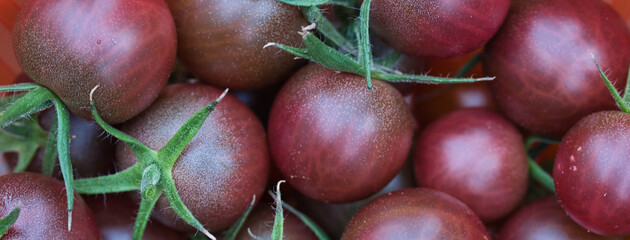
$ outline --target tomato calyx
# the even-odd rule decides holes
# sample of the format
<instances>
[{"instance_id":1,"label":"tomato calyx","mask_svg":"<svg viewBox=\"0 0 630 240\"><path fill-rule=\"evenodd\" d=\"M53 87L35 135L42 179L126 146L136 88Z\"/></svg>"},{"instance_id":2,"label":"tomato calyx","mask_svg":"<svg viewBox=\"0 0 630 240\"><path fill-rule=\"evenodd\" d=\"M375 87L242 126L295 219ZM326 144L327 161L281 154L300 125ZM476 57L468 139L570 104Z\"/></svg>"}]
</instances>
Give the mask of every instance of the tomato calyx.
<instances>
[{"instance_id":1,"label":"tomato calyx","mask_svg":"<svg viewBox=\"0 0 630 240\"><path fill-rule=\"evenodd\" d=\"M620 110L623 112L630 114L630 72L628 76L628 80L626 83L626 87L624 91L624 96L622 97L619 92L614 86L608 78L601 68L594 55L595 54L591 54L593 60L598 70L601 77L604 81L611 94L615 100Z\"/></svg>"},{"instance_id":2,"label":"tomato calyx","mask_svg":"<svg viewBox=\"0 0 630 240\"><path fill-rule=\"evenodd\" d=\"M44 130L38 132L33 125L38 123L36 120L23 120L26 121L35 121L28 124L34 132L28 133L28 129L22 129L22 134L35 134L37 139L47 139L43 171L46 174L52 175L52 171L56 155L58 154L67 197L68 223L68 230L71 231L72 221L72 215L74 199L74 181L69 151L70 138L69 133L69 112L58 96L44 86L37 84L17 84L13 85L0 87L0 91L28 91L12 102L0 113L0 128L17 130L21 128L21 123L17 121L53 106L56 108L56 118L53 118L51 129L46 137L42 132ZM26 144L26 148L34 148L35 150L27 149L25 154L20 154L17 170L25 169L33 156L28 156L30 151L35 151L43 143L38 140L32 140L39 143L37 147L32 144Z\"/></svg>"},{"instance_id":3,"label":"tomato calyx","mask_svg":"<svg viewBox=\"0 0 630 240\"><path fill-rule=\"evenodd\" d=\"M142 198L134 226L133 239L141 239L149 217L159 197L164 194L174 211L185 221L211 239L215 239L193 215L183 203L177 191L172 175L173 166L184 149L197 133L207 117L227 93L228 89L217 99L198 111L180 127L177 132L162 149L155 151L139 141L105 123L98 113L92 97L99 86L97 85L90 93L90 104L93 117L100 126L108 133L122 141L131 148L138 160L135 165L115 174L111 175L76 180L75 185L77 192L84 194L95 194L120 192L137 190L141 192Z\"/></svg>"},{"instance_id":4,"label":"tomato calyx","mask_svg":"<svg viewBox=\"0 0 630 240\"><path fill-rule=\"evenodd\" d=\"M373 78L389 82L442 83L458 83L484 81L489 81L494 79L494 77L471 78L449 78L424 75L411 75L403 74L387 65L374 60L372 55L369 38L369 9L371 1L363 1L357 22L345 23L354 27L354 36L358 41L358 46L353 45L355 41L346 38L324 17L316 3L303 3L303 1L296 1L276 0L295 6L307 6L301 8L305 17L310 23L315 24L304 27L300 33L303 38L305 48L297 48L282 44L272 42L265 45L264 48L271 46L277 47L298 57L313 61L333 70L353 73L365 77L368 89L371 89L371 79ZM329 46L312 33L312 27L328 39L334 47ZM394 61L400 54L398 53L392 54ZM350 54L345 54L334 48L336 47Z\"/></svg>"}]
</instances>

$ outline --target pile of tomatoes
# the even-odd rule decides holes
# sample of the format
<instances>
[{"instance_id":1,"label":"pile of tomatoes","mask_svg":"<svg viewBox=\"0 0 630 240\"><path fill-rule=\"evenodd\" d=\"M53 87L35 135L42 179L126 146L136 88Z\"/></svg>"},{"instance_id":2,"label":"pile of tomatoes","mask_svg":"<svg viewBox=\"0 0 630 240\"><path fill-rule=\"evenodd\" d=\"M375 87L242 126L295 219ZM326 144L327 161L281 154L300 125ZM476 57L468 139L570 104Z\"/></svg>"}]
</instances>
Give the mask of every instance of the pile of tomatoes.
<instances>
[{"instance_id":1,"label":"pile of tomatoes","mask_svg":"<svg viewBox=\"0 0 630 240\"><path fill-rule=\"evenodd\" d=\"M0 175L0 239L16 239L326 239L619 239L630 235L630 97L630 0L367 0L0 0L0 86ZM274 218L274 209L281 209L279 186L282 179L282 199L290 211ZM422 81L448 82L437 86L418 83ZM369 51L362 45L370 34Z\"/></svg>"}]
</instances>

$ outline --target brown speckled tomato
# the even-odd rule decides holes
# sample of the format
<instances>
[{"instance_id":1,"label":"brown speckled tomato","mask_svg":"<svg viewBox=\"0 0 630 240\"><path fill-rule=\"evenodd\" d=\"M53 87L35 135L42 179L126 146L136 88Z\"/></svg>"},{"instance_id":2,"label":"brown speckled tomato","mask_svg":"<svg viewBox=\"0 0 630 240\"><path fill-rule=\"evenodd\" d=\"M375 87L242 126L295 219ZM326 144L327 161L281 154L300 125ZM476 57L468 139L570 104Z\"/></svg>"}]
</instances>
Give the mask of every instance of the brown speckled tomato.
<instances>
[{"instance_id":1,"label":"brown speckled tomato","mask_svg":"<svg viewBox=\"0 0 630 240\"><path fill-rule=\"evenodd\" d=\"M42 84L58 95L71 111L80 117L88 120L92 118L89 101L89 93L96 85L100 85L99 91L94 94L94 100L101 116L108 124L121 123L133 117L149 106L166 83L174 65L176 54L176 34L174 22L167 6L162 0L59 0L55 1L41 0L31 0L24 5L15 24L13 35L15 55L26 73L37 83Z\"/></svg>"},{"instance_id":2,"label":"brown speckled tomato","mask_svg":"<svg viewBox=\"0 0 630 240\"><path fill-rule=\"evenodd\" d=\"M21 205L20 215L14 225L10 227L2 239L6 240L21 239L57 239L80 240L99 240L100 236L98 228L91 210L77 193L74 197L74 203L72 229L68 231L68 222L67 201L64 184L58 180L41 174L24 172L11 174L0 177L0 217L6 217L16 206Z\"/></svg>"},{"instance_id":3,"label":"brown speckled tomato","mask_svg":"<svg viewBox=\"0 0 630 240\"><path fill-rule=\"evenodd\" d=\"M302 26L308 25L298 8L273 0L166 0L173 14L177 28L178 40L178 56L188 70L201 80L211 85L243 90L259 89L285 80L305 62L295 59L293 55L272 47L262 49L268 42L275 42L297 47L301 45L302 40L298 32Z\"/></svg>"},{"instance_id":4,"label":"brown speckled tomato","mask_svg":"<svg viewBox=\"0 0 630 240\"><path fill-rule=\"evenodd\" d=\"M373 0L370 15L370 24L376 34L397 50L407 55L419 58L446 58L459 56L479 48L491 38L499 28L506 16L511 0Z\"/></svg>"},{"instance_id":5,"label":"brown speckled tomato","mask_svg":"<svg viewBox=\"0 0 630 240\"><path fill-rule=\"evenodd\" d=\"M560 137L579 120L590 113L607 109L615 109L615 104L594 65L591 54L595 56L608 76L619 90L624 86L630 63L630 48L620 46L630 46L630 31L618 14L609 6L600 0L513 0L507 19L502 27L485 48L483 59L484 73L497 78L488 84L500 107L507 117L524 128L535 133L555 137Z\"/></svg>"},{"instance_id":6,"label":"brown speckled tomato","mask_svg":"<svg viewBox=\"0 0 630 240\"><path fill-rule=\"evenodd\" d=\"M489 240L490 238L484 226L477 216L462 202L444 193L434 190L418 188L400 190L388 193L376 198L359 210L346 227L340 240L369 240L392 239L421 240L456 239L479 240Z\"/></svg>"},{"instance_id":7,"label":"brown speckled tomato","mask_svg":"<svg viewBox=\"0 0 630 240\"><path fill-rule=\"evenodd\" d=\"M175 163L172 173L177 190L183 202L197 219L211 232L226 229L238 219L250 204L253 195L261 196L266 185L269 169L269 158L268 147L263 127L253 112L244 104L229 93L217 106ZM175 84L165 88L153 105L140 115L121 126L122 131L139 140L152 149L161 149L177 131L194 113L220 96L222 91L210 86L198 84ZM163 195L156 204L154 215L163 224L184 231L196 230L180 219L171 208L167 199ZM125 144L118 144L116 151L116 155L120 168L128 168L137 161L135 156Z\"/></svg>"},{"instance_id":8,"label":"brown speckled tomato","mask_svg":"<svg viewBox=\"0 0 630 240\"><path fill-rule=\"evenodd\" d=\"M550 240L572 240L576 239L585 240L600 240L613 239L591 233L581 227L568 217L558 203L555 196L552 196L537 200L523 207L510 217L500 231L497 238L499 240L537 240L541 239Z\"/></svg>"},{"instance_id":9,"label":"brown speckled tomato","mask_svg":"<svg viewBox=\"0 0 630 240\"><path fill-rule=\"evenodd\" d=\"M359 200L378 192L395 176L403 165L410 149L412 134L412 119L410 111L399 92L389 84L377 80L373 81L373 89L368 89L364 78L350 73L340 73L315 64L311 64L298 71L285 85L278 94L271 110L268 130L272 156L277 166L290 184L303 194L318 201L341 203Z\"/></svg>"},{"instance_id":10,"label":"brown speckled tomato","mask_svg":"<svg viewBox=\"0 0 630 240\"><path fill-rule=\"evenodd\" d=\"M561 205L572 219L588 230L601 235L618 236L630 234L630 202L630 114L617 111L605 111L592 114L582 119L571 128L563 138L558 150L553 173L556 192Z\"/></svg>"},{"instance_id":11,"label":"brown speckled tomato","mask_svg":"<svg viewBox=\"0 0 630 240\"><path fill-rule=\"evenodd\" d=\"M526 192L528 184L528 169L522 136L514 126L502 116L489 110L477 108L459 110L443 116L427 127L419 138L414 155L414 165L417 181L420 186L438 190L457 198L468 205L483 221L492 221L502 218L517 207Z\"/></svg>"}]
</instances>

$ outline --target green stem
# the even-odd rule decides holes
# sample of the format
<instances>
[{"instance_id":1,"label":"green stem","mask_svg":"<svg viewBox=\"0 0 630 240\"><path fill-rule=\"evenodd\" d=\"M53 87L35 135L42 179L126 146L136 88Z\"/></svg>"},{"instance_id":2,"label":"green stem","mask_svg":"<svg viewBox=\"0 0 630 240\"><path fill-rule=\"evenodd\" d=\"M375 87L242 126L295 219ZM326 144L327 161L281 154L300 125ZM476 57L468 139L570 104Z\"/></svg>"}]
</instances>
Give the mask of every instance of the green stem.
<instances>
[{"instance_id":1,"label":"green stem","mask_svg":"<svg viewBox=\"0 0 630 240\"><path fill-rule=\"evenodd\" d=\"M629 68L629 73L627 77L626 86L625 91L624 89L624 93L623 102L624 102L629 105L630 105L630 70Z\"/></svg>"},{"instance_id":2,"label":"green stem","mask_svg":"<svg viewBox=\"0 0 630 240\"><path fill-rule=\"evenodd\" d=\"M54 168L56 157L57 159L57 152L55 148L57 145L57 136L56 132L58 123L57 122L57 118L52 118L51 126L48 135L47 141L44 158L42 164L42 173L48 176L52 176Z\"/></svg>"},{"instance_id":3,"label":"green stem","mask_svg":"<svg viewBox=\"0 0 630 240\"><path fill-rule=\"evenodd\" d=\"M21 97L14 102L1 113L0 114L0 127L5 127L10 124L14 121L29 115L33 113L41 111L51 106L50 99L55 98L54 94L45 88L36 88Z\"/></svg>"},{"instance_id":4,"label":"green stem","mask_svg":"<svg viewBox=\"0 0 630 240\"><path fill-rule=\"evenodd\" d=\"M555 193L554 181L552 177L543 169L530 158L529 157L527 158L529 170L532 177L543 186L549 190Z\"/></svg>"},{"instance_id":5,"label":"green stem","mask_svg":"<svg viewBox=\"0 0 630 240\"><path fill-rule=\"evenodd\" d=\"M372 58L373 58L371 49L369 33L369 14L370 10L371 0L364 0L361 6L359 21L360 26L359 29L359 63L364 69L368 89L372 88L371 74L372 70Z\"/></svg>"},{"instance_id":6,"label":"green stem","mask_svg":"<svg viewBox=\"0 0 630 240\"><path fill-rule=\"evenodd\" d=\"M276 203L275 202L276 208L276 210L274 222L272 231L270 240L282 240L283 234L284 215L283 210L282 204L280 187L281 183L287 182L285 180L281 180L277 182L276 191L276 199L275 197Z\"/></svg>"},{"instance_id":7,"label":"green stem","mask_svg":"<svg viewBox=\"0 0 630 240\"><path fill-rule=\"evenodd\" d=\"M20 147L20 150L18 156L18 161L16 166L13 171L14 173L24 172L30 164L37 151L39 147L39 145L30 143L31 142L25 142L25 144Z\"/></svg>"},{"instance_id":8,"label":"green stem","mask_svg":"<svg viewBox=\"0 0 630 240\"><path fill-rule=\"evenodd\" d=\"M307 216L285 202L282 202L282 206L289 210L289 211L295 215L308 227L316 235L319 240L330 240L330 239L327 235L324 230L320 227L312 220ZM272 193L270 191L270 195L271 195L273 199L277 201L276 196Z\"/></svg>"},{"instance_id":9,"label":"green stem","mask_svg":"<svg viewBox=\"0 0 630 240\"><path fill-rule=\"evenodd\" d=\"M347 40L332 24L328 19L324 17L319 8L315 6L310 6L302 8L302 12L308 22L317 24L316 28L321 34L325 36L327 40L331 42L341 49L341 50L352 54L356 54L357 50L351 41Z\"/></svg>"},{"instance_id":10,"label":"green stem","mask_svg":"<svg viewBox=\"0 0 630 240\"><path fill-rule=\"evenodd\" d=\"M111 175L101 176L93 178L89 178L77 179L74 184L78 193L83 194L89 194L112 193L136 190L140 189L139 183L141 182L141 175L143 170L140 165L136 165L133 166L115 174Z\"/></svg>"},{"instance_id":11,"label":"green stem","mask_svg":"<svg viewBox=\"0 0 630 240\"><path fill-rule=\"evenodd\" d=\"M35 90L40 88L44 88L40 85L31 83L25 83L23 84L17 84L6 86L0 86L0 91L28 91Z\"/></svg>"},{"instance_id":12,"label":"green stem","mask_svg":"<svg viewBox=\"0 0 630 240\"><path fill-rule=\"evenodd\" d=\"M621 110L622 111L626 113L630 113L630 104L624 101L624 100L621 96L617 90L607 77L602 70L600 66L595 58L593 54L591 55L599 73L601 77L604 81L607 87Z\"/></svg>"},{"instance_id":13,"label":"green stem","mask_svg":"<svg viewBox=\"0 0 630 240\"><path fill-rule=\"evenodd\" d=\"M1 219L0 220L0 237L1 239L11 226L16 222L19 217L20 211L20 207L18 203L18 207L14 208L7 216Z\"/></svg>"},{"instance_id":14,"label":"green stem","mask_svg":"<svg viewBox=\"0 0 630 240\"><path fill-rule=\"evenodd\" d=\"M68 230L71 231L73 205L74 199L74 188L73 181L74 181L71 163L69 153L69 146L70 142L69 135L69 114L64 104L54 94L52 99L56 110L57 118L57 148L60 164L61 171L64 179L65 188L66 188L68 212Z\"/></svg>"},{"instance_id":15,"label":"green stem","mask_svg":"<svg viewBox=\"0 0 630 240\"><path fill-rule=\"evenodd\" d=\"M132 237L133 240L141 240L149 218L152 211L158 199L162 192L157 192L156 197L149 199L142 199L139 207L138 214L135 219L133 232Z\"/></svg>"}]
</instances>

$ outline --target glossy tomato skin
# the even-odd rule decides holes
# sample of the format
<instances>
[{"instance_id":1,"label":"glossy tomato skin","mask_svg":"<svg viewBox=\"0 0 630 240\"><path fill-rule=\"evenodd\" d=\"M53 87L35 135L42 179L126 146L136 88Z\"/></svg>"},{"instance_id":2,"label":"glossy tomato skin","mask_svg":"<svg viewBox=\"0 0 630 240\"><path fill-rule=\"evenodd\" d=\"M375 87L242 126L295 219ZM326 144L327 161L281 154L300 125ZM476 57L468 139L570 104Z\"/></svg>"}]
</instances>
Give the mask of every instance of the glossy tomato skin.
<instances>
[{"instance_id":1,"label":"glossy tomato skin","mask_svg":"<svg viewBox=\"0 0 630 240\"><path fill-rule=\"evenodd\" d=\"M85 200L93 212L98 226L101 233L102 240L132 239L134 222L139 207L126 195L114 195L110 194L103 197L99 196L97 197L93 196ZM189 238L184 234L171 229L155 221L150 220L147 224L142 239L145 240L185 240Z\"/></svg>"},{"instance_id":2,"label":"glossy tomato skin","mask_svg":"<svg viewBox=\"0 0 630 240\"><path fill-rule=\"evenodd\" d=\"M273 227L275 212L271 204L265 203L260 203L250 214L244 224L236 238L236 240L251 240L252 238L248 232L249 228L251 231L254 235L263 239L270 239ZM315 240L319 239L315 235L298 217L286 210L284 212L283 240Z\"/></svg>"},{"instance_id":3,"label":"glossy tomato skin","mask_svg":"<svg viewBox=\"0 0 630 240\"><path fill-rule=\"evenodd\" d=\"M65 189L63 182L41 174L24 172L11 174L0 177L0 216L5 217L16 207L21 204L20 214L15 224L8 229L7 233L3 236L2 240L21 239L68 239L95 240L100 239L100 234L91 210L77 193L74 197L74 203L72 227L71 231L67 230L68 222L67 201Z\"/></svg>"},{"instance_id":4,"label":"glossy tomato skin","mask_svg":"<svg viewBox=\"0 0 630 240\"><path fill-rule=\"evenodd\" d=\"M484 72L490 76L496 76L495 80L490 82L490 88L503 112L513 121L524 128L536 133L552 137L560 137L577 121L590 113L606 109L615 109L615 104L608 90L602 81L590 55L592 53L618 89L624 86L630 62L630 48L620 47L630 45L630 32L620 17L611 7L599 0L514 0L505 23L494 38L486 45L483 58Z\"/></svg>"},{"instance_id":5,"label":"glossy tomato skin","mask_svg":"<svg viewBox=\"0 0 630 240\"><path fill-rule=\"evenodd\" d=\"M490 238L484 226L477 216L463 203L447 194L433 190L421 188L413 188L395 191L385 194L373 200L361 208L346 227L340 240L349 240L360 239L364 240L389 239L422 239L426 240L437 239L468 239L473 240L480 239L489 240Z\"/></svg>"},{"instance_id":6,"label":"glossy tomato skin","mask_svg":"<svg viewBox=\"0 0 630 240\"><path fill-rule=\"evenodd\" d=\"M597 235L589 232L585 229L581 227L568 217L557 201L555 196L550 196L532 202L523 207L511 216L503 226L498 234L497 240L536 240L540 239L553 240L571 240L575 239L588 240L598 240L613 239L606 237Z\"/></svg>"},{"instance_id":7,"label":"glossy tomato skin","mask_svg":"<svg viewBox=\"0 0 630 240\"><path fill-rule=\"evenodd\" d=\"M26 3L22 9L15 25L13 42L16 57L26 73L36 82L45 86L59 96L72 112L85 119L91 120L89 93L97 84L101 86L94 94L94 100L102 118L110 124L121 123L136 115L149 106L166 83L174 64L176 53L176 37L175 26L167 6L162 0L122 0L100 1L65 0L60 1L34 0Z\"/></svg>"},{"instance_id":8,"label":"glossy tomato skin","mask_svg":"<svg viewBox=\"0 0 630 240\"><path fill-rule=\"evenodd\" d=\"M499 114L485 109L476 108L459 110L448 114L438 119L425 129L418 140L414 154L414 167L417 181L420 186L442 191L456 198L465 203L478 215L481 220L489 222L503 217L516 208L526 193L528 182L528 170L525 150L521 134L512 124Z\"/></svg>"},{"instance_id":9,"label":"glossy tomato skin","mask_svg":"<svg viewBox=\"0 0 630 240\"><path fill-rule=\"evenodd\" d=\"M311 64L298 71L285 85L280 91L272 107L268 129L272 158L289 183L304 195L319 201L341 203L360 200L379 191L395 176L404 163L410 149L412 133L412 118L408 107L398 91L389 84L377 80L373 81L373 88L369 91L363 77L347 73L339 73L315 64Z\"/></svg>"},{"instance_id":10,"label":"glossy tomato skin","mask_svg":"<svg viewBox=\"0 0 630 240\"><path fill-rule=\"evenodd\" d=\"M589 115L574 125L564 137L559 147L555 162L553 173L556 192L561 205L572 219L588 230L601 235L618 236L630 234L630 216L626 213L630 212L630 181L627 177L630 173L630 166L628 162L630 156L630 114L617 111L604 111Z\"/></svg>"},{"instance_id":11,"label":"glossy tomato skin","mask_svg":"<svg viewBox=\"0 0 630 240\"><path fill-rule=\"evenodd\" d=\"M505 18L510 4L510 0L462 0L458 1L448 0L373 0L370 15L370 24L376 34L397 50L407 55L419 58L446 58L459 56L477 49L487 42L496 32Z\"/></svg>"},{"instance_id":12,"label":"glossy tomato skin","mask_svg":"<svg viewBox=\"0 0 630 240\"><path fill-rule=\"evenodd\" d=\"M215 110L211 113L198 133L184 150L175 164L172 172L176 187L183 202L197 219L211 232L226 229L238 219L249 205L254 194L260 197L266 185L270 163L267 143L263 126L251 110L244 104L229 94L217 105ZM198 84L175 84L165 88L154 104L140 115L121 126L121 130L142 142L152 149L161 149L184 123L197 111L220 96L223 91L210 86ZM157 201L154 213L155 218L166 225L182 231L196 231L193 227L189 226L177 216L164 196ZM122 170L136 164L136 158L126 145L118 144L116 151L117 160Z\"/></svg>"},{"instance_id":13,"label":"glossy tomato skin","mask_svg":"<svg viewBox=\"0 0 630 240\"><path fill-rule=\"evenodd\" d=\"M302 40L298 32L302 26L308 25L298 8L273 0L166 0L173 14L177 28L179 58L190 72L201 80L214 86L225 87L240 90L247 90L258 89L284 81L305 62L296 60L293 55L284 52L274 47L263 48L269 41L297 47L301 46Z\"/></svg>"}]
</instances>

